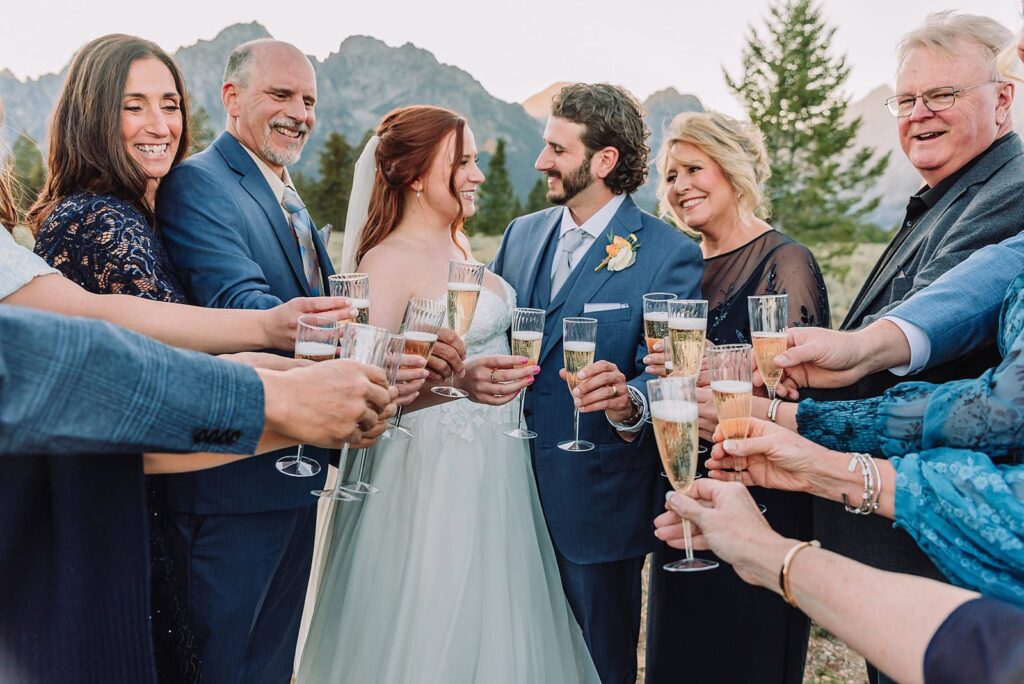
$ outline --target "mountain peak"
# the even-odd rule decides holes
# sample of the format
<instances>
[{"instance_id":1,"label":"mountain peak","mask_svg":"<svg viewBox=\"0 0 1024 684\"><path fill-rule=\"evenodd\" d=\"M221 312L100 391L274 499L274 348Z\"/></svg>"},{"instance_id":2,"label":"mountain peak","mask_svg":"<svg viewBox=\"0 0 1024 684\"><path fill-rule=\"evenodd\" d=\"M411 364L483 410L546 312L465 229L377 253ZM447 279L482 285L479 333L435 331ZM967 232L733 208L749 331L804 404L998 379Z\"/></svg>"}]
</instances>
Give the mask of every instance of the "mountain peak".
<instances>
[{"instance_id":1,"label":"mountain peak","mask_svg":"<svg viewBox=\"0 0 1024 684\"><path fill-rule=\"evenodd\" d=\"M681 112L692 111L701 112L706 110L698 97L691 94L683 94L671 86L651 94L643 104L645 109L648 113L659 112L676 114Z\"/></svg>"},{"instance_id":2,"label":"mountain peak","mask_svg":"<svg viewBox=\"0 0 1024 684\"><path fill-rule=\"evenodd\" d=\"M535 119L542 121L546 120L550 113L552 100L562 88L570 84L570 82L556 82L528 98L521 104L529 115Z\"/></svg>"}]
</instances>

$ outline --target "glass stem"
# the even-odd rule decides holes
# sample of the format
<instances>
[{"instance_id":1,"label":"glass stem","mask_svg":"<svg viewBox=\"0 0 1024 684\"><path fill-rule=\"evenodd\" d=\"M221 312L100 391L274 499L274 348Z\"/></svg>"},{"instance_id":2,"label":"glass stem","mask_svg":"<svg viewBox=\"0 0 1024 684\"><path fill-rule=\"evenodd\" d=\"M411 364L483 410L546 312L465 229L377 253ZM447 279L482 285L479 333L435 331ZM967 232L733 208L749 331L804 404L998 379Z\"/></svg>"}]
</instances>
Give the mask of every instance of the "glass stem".
<instances>
[{"instance_id":1,"label":"glass stem","mask_svg":"<svg viewBox=\"0 0 1024 684\"><path fill-rule=\"evenodd\" d=\"M519 404L520 408L519 415L519 420L517 426L520 428L524 428L525 418L524 412L525 396L525 392L526 392L525 388L519 391Z\"/></svg>"},{"instance_id":2,"label":"glass stem","mask_svg":"<svg viewBox=\"0 0 1024 684\"><path fill-rule=\"evenodd\" d=\"M576 446L579 446L579 424L580 412L577 406L574 410L575 436L575 440Z\"/></svg>"},{"instance_id":3,"label":"glass stem","mask_svg":"<svg viewBox=\"0 0 1024 684\"><path fill-rule=\"evenodd\" d=\"M395 418L395 422L391 425L396 429L400 427L402 417L404 408L404 405L398 407L397 412Z\"/></svg>"},{"instance_id":4,"label":"glass stem","mask_svg":"<svg viewBox=\"0 0 1024 684\"><path fill-rule=\"evenodd\" d=\"M301 462L303 457L303 451L304 445L300 444L297 449L296 460L297 462Z\"/></svg>"},{"instance_id":5,"label":"glass stem","mask_svg":"<svg viewBox=\"0 0 1024 684\"><path fill-rule=\"evenodd\" d=\"M339 458L338 467L338 474L336 482L335 493L341 496L342 492L342 488L345 462L350 449L349 444L344 444L342 447Z\"/></svg>"},{"instance_id":6,"label":"glass stem","mask_svg":"<svg viewBox=\"0 0 1024 684\"><path fill-rule=\"evenodd\" d=\"M361 485L366 484L362 481L366 459L366 449L360 449L358 452L359 464L358 468L358 472L356 480L356 485Z\"/></svg>"},{"instance_id":7,"label":"glass stem","mask_svg":"<svg viewBox=\"0 0 1024 684\"><path fill-rule=\"evenodd\" d=\"M768 392L769 398L770 401L775 399L776 395L776 385L767 385L766 383L766 388Z\"/></svg>"},{"instance_id":8,"label":"glass stem","mask_svg":"<svg viewBox=\"0 0 1024 684\"><path fill-rule=\"evenodd\" d=\"M690 561L694 560L694 556L693 552L692 543L691 525L689 520L684 519L683 522L684 538L686 559Z\"/></svg>"}]
</instances>

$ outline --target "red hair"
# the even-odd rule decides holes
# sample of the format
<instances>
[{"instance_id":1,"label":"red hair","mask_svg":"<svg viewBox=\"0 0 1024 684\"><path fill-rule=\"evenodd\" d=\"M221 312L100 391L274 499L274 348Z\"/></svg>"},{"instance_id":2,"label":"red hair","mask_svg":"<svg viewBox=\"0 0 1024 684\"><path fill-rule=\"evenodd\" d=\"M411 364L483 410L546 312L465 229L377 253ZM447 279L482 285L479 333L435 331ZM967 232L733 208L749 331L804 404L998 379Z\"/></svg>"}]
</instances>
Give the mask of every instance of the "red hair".
<instances>
[{"instance_id":1,"label":"red hair","mask_svg":"<svg viewBox=\"0 0 1024 684\"><path fill-rule=\"evenodd\" d=\"M405 195L416 180L426 176L433 160L440 151L441 144L451 132L455 132L454 160L460 160L463 154L466 119L449 109L434 106L416 105L396 109L385 116L375 132L379 140L375 156L376 172L369 202L367 220L356 254L357 264L370 249L381 243L403 219ZM451 226L452 241L462 250L455 235L462 230L465 221L460 200L457 215ZM455 186L455 175L460 165L454 162L448 182L451 196L457 200L459 196Z\"/></svg>"}]
</instances>

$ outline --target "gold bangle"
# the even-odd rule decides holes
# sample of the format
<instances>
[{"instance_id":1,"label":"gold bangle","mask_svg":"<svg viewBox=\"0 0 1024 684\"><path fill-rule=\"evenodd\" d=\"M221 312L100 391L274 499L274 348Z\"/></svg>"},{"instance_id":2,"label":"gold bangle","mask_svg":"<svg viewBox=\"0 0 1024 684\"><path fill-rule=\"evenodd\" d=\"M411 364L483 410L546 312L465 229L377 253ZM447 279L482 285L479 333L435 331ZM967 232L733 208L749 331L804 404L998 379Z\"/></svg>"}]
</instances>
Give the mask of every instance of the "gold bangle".
<instances>
[{"instance_id":1,"label":"gold bangle","mask_svg":"<svg viewBox=\"0 0 1024 684\"><path fill-rule=\"evenodd\" d=\"M812 540L798 543L791 547L785 556L779 574L779 585L785 600L788 604L794 607L798 607L796 602L790 592L789 583L789 579L790 565L797 554L802 550L808 547L820 548L822 544L817 540Z\"/></svg>"}]
</instances>

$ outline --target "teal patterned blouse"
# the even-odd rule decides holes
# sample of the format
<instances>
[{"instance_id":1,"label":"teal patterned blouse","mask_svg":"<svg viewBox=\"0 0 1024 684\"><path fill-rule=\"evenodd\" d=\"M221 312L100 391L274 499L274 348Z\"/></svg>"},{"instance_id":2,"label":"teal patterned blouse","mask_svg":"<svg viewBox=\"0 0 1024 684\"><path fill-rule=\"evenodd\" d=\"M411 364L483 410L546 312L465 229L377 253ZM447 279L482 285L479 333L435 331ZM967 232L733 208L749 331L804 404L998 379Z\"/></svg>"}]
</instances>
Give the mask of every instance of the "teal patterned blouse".
<instances>
[{"instance_id":1,"label":"teal patterned blouse","mask_svg":"<svg viewBox=\"0 0 1024 684\"><path fill-rule=\"evenodd\" d=\"M832 402L800 401L797 419L800 434L831 449L864 452L889 459L896 472L896 525L905 529L942 572L955 583L1024 607L1024 383L1024 272L1011 285L1003 302L997 340L1003 361L976 379L942 383L906 382L892 388L880 397L865 400Z\"/></svg>"}]
</instances>

